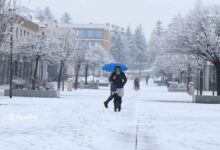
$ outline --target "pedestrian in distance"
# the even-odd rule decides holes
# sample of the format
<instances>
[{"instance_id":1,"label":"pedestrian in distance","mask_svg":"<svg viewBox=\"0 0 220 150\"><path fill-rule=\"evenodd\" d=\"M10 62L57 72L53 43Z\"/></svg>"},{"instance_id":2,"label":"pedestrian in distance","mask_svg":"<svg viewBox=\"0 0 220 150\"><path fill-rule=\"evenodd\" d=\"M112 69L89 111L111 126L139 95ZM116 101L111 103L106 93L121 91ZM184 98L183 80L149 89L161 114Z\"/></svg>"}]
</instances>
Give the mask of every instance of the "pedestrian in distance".
<instances>
[{"instance_id":1,"label":"pedestrian in distance","mask_svg":"<svg viewBox=\"0 0 220 150\"><path fill-rule=\"evenodd\" d=\"M136 91L140 90L140 80L137 76L134 80L134 88Z\"/></svg>"},{"instance_id":2,"label":"pedestrian in distance","mask_svg":"<svg viewBox=\"0 0 220 150\"><path fill-rule=\"evenodd\" d=\"M148 85L150 77L149 73L146 77L146 85Z\"/></svg>"}]
</instances>

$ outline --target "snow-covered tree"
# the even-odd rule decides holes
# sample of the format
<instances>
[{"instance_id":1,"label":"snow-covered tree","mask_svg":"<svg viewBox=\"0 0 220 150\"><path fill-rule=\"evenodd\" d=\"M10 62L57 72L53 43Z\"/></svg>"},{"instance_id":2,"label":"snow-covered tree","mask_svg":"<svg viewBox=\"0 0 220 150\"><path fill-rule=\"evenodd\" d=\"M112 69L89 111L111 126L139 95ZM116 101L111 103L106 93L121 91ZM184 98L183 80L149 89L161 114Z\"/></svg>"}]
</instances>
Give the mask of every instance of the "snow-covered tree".
<instances>
[{"instance_id":1,"label":"snow-covered tree","mask_svg":"<svg viewBox=\"0 0 220 150\"><path fill-rule=\"evenodd\" d=\"M156 57L160 57L160 55L163 55L164 51L163 53L162 43L163 45L164 29L162 27L162 23L161 21L157 21L156 25L152 33L148 43L147 52L147 61L149 65L149 67L153 67L151 66L155 63L153 62L158 58Z\"/></svg>"},{"instance_id":2,"label":"snow-covered tree","mask_svg":"<svg viewBox=\"0 0 220 150\"><path fill-rule=\"evenodd\" d=\"M162 46L161 48L163 33L162 22L160 21L158 21L155 28L154 29L149 41L148 46L148 52L147 50L149 58L147 58L151 61L148 61L153 63L157 56L161 54L162 52L163 54L162 50Z\"/></svg>"},{"instance_id":3,"label":"snow-covered tree","mask_svg":"<svg viewBox=\"0 0 220 150\"><path fill-rule=\"evenodd\" d=\"M162 36L163 32L162 23L159 19L156 24L156 28L155 26L153 33L154 34L158 36Z\"/></svg>"},{"instance_id":4,"label":"snow-covered tree","mask_svg":"<svg viewBox=\"0 0 220 150\"><path fill-rule=\"evenodd\" d=\"M99 45L94 45L96 46L90 46L86 54L85 59L84 65L85 67L85 84L89 83L87 81L87 80L89 69L93 70L93 76L96 68L97 67L98 67L105 63L105 51L103 47Z\"/></svg>"},{"instance_id":5,"label":"snow-covered tree","mask_svg":"<svg viewBox=\"0 0 220 150\"><path fill-rule=\"evenodd\" d=\"M41 22L48 21L50 21L54 19L53 13L51 11L49 7L44 8L43 10L39 8L38 10L37 8L36 15L36 17L35 15L36 19L37 19Z\"/></svg>"},{"instance_id":6,"label":"snow-covered tree","mask_svg":"<svg viewBox=\"0 0 220 150\"><path fill-rule=\"evenodd\" d=\"M155 74L159 74L162 78L163 81L165 81L165 80L169 74L174 74L178 71L178 67L181 67L178 64L177 60L178 60L176 55L169 55L166 54L158 56L154 63L153 67L152 68Z\"/></svg>"},{"instance_id":7,"label":"snow-covered tree","mask_svg":"<svg viewBox=\"0 0 220 150\"><path fill-rule=\"evenodd\" d=\"M39 62L40 60L55 61L53 55L57 52L54 52L53 45L53 38L44 36L42 35L43 36L38 36L34 37L30 40L29 38L25 38L25 39L19 41L16 48L14 50L14 54L16 55L20 55L25 56L35 62L34 71L32 79L32 89L35 90L36 88L36 84L38 80L38 77L37 77Z\"/></svg>"},{"instance_id":8,"label":"snow-covered tree","mask_svg":"<svg viewBox=\"0 0 220 150\"><path fill-rule=\"evenodd\" d=\"M118 31L114 31L111 36L111 54L113 57L115 62L117 62L125 64L131 68L131 69L142 69L141 66L142 63L146 61L146 40L145 36L143 32L142 26L138 26L136 29L134 35L131 31L129 25L125 33L123 32ZM137 68L137 64L138 64L138 68Z\"/></svg>"},{"instance_id":9,"label":"snow-covered tree","mask_svg":"<svg viewBox=\"0 0 220 150\"><path fill-rule=\"evenodd\" d=\"M162 35L157 37L161 40L157 42L159 46L160 51L158 52L159 54L156 59L156 61L154 65L154 68L160 69L165 75L169 73L170 74L176 74L181 82L183 81L183 74L188 77L186 81L188 85L191 80L191 75L195 69L196 67L196 59L195 57L185 53L180 53L179 51L184 48L181 44L181 38L180 38L184 32L184 22L183 18L179 15L175 17L174 18L172 22L171 22L166 30L164 30Z\"/></svg>"},{"instance_id":10,"label":"snow-covered tree","mask_svg":"<svg viewBox=\"0 0 220 150\"><path fill-rule=\"evenodd\" d=\"M37 19L41 22L45 21L45 17L44 12L40 9L39 8L36 12L36 17L35 15L36 19Z\"/></svg>"},{"instance_id":11,"label":"snow-covered tree","mask_svg":"<svg viewBox=\"0 0 220 150\"><path fill-rule=\"evenodd\" d=\"M217 81L217 92L219 96L220 94L220 7L218 6L211 6L209 7L203 7L198 10L192 11L185 19L185 24L184 33L180 36L182 49L180 49L182 53L183 52L193 55L198 56L204 60L209 61L213 63L216 69Z\"/></svg>"},{"instance_id":12,"label":"snow-covered tree","mask_svg":"<svg viewBox=\"0 0 220 150\"><path fill-rule=\"evenodd\" d=\"M141 65L140 67L141 63L142 63L146 61L146 51L147 49L146 38L143 32L142 26L141 25L137 27L134 34L134 40L136 45L136 49L133 50L134 59L135 59L134 61L138 63L138 68L141 69Z\"/></svg>"},{"instance_id":13,"label":"snow-covered tree","mask_svg":"<svg viewBox=\"0 0 220 150\"><path fill-rule=\"evenodd\" d=\"M112 33L111 38L111 54L116 62L121 63L125 63L126 61L126 54L125 43L124 39L125 40L124 36L121 32L117 31L114 33Z\"/></svg>"},{"instance_id":14,"label":"snow-covered tree","mask_svg":"<svg viewBox=\"0 0 220 150\"><path fill-rule=\"evenodd\" d=\"M78 89L78 79L80 71L80 68L81 70L83 64L85 61L87 52L89 48L85 43L85 41L83 40L81 41L77 41L77 45L73 52L73 53L70 58L70 65L71 63L74 67L75 74L74 72L75 77L74 88L77 89Z\"/></svg>"},{"instance_id":15,"label":"snow-covered tree","mask_svg":"<svg viewBox=\"0 0 220 150\"><path fill-rule=\"evenodd\" d=\"M59 64L59 68L58 83L58 90L60 90L61 81L63 74L64 67L70 62L70 59L73 55L73 53L76 48L76 41L73 33L71 29L67 29L61 33L54 33L55 40L54 41L53 47L55 50L55 54L54 56L57 64Z\"/></svg>"},{"instance_id":16,"label":"snow-covered tree","mask_svg":"<svg viewBox=\"0 0 220 150\"><path fill-rule=\"evenodd\" d=\"M176 53L185 47L181 44L182 39L181 38L184 33L185 35L184 30L185 27L184 22L184 17L183 19L181 15L179 15L175 17L174 18L164 33L163 37L163 41L161 46L162 46L163 51L167 52Z\"/></svg>"},{"instance_id":17,"label":"snow-covered tree","mask_svg":"<svg viewBox=\"0 0 220 150\"><path fill-rule=\"evenodd\" d=\"M134 36L131 30L130 26L128 26L125 34L125 39L124 44L125 42L124 46L125 44L126 54L127 54L126 57L126 64L130 67L128 68L132 68L134 61L135 63L135 58L134 51L136 48L136 44L134 40Z\"/></svg>"},{"instance_id":18,"label":"snow-covered tree","mask_svg":"<svg viewBox=\"0 0 220 150\"><path fill-rule=\"evenodd\" d=\"M66 24L70 24L72 19L71 15L67 12L65 12L61 18L61 22Z\"/></svg>"},{"instance_id":19,"label":"snow-covered tree","mask_svg":"<svg viewBox=\"0 0 220 150\"><path fill-rule=\"evenodd\" d=\"M220 6L214 6L204 7L198 2L194 10L189 13L186 17L182 18L180 15L175 17L165 32L163 45L163 49L172 53L180 54L188 56L188 67L190 62L194 62L189 58L191 58L198 61L198 58L202 59L205 62L209 61L213 63L216 69L217 83L217 92L219 96L220 94L220 49ZM188 73L191 71L188 69Z\"/></svg>"},{"instance_id":20,"label":"snow-covered tree","mask_svg":"<svg viewBox=\"0 0 220 150\"><path fill-rule=\"evenodd\" d=\"M0 47L1 45L5 39L6 35L6 32L7 26L9 23L9 19L10 18L6 17L6 15L8 12L8 7L6 6L7 4L6 5L6 0L0 0L0 21L1 19L0 26Z\"/></svg>"},{"instance_id":21,"label":"snow-covered tree","mask_svg":"<svg viewBox=\"0 0 220 150\"><path fill-rule=\"evenodd\" d=\"M54 19L54 17L49 7L46 7L44 10L44 14L46 21L52 21L50 20Z\"/></svg>"},{"instance_id":22,"label":"snow-covered tree","mask_svg":"<svg viewBox=\"0 0 220 150\"><path fill-rule=\"evenodd\" d=\"M162 55L158 56L154 63L153 67L152 68L155 74L159 74L158 73L162 75L163 79L167 78L169 79L167 80L172 80L172 77L170 77L168 78L168 75L173 76L176 76L174 77L178 78L179 82L186 82L187 86L191 80L192 75L196 70L197 65L196 60L195 58L189 55L183 54L171 53L167 52ZM184 80L183 81L183 77L185 74L186 79Z\"/></svg>"},{"instance_id":23,"label":"snow-covered tree","mask_svg":"<svg viewBox=\"0 0 220 150\"><path fill-rule=\"evenodd\" d=\"M4 42L5 43L8 38L11 34L11 28L16 21L17 18L15 14L14 15L15 9L16 8L11 8L12 2L8 0L0 0L0 48ZM15 2L14 0L13 7L17 7L14 5L16 5L16 1Z\"/></svg>"}]
</instances>

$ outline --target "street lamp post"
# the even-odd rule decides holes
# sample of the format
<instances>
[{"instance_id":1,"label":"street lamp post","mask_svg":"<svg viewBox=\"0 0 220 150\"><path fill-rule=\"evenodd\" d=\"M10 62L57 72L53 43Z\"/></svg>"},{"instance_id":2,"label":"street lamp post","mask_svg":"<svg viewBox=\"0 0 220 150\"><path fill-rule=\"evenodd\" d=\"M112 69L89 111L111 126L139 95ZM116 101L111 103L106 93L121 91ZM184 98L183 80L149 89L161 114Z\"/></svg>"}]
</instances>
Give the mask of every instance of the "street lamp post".
<instances>
[{"instance_id":1,"label":"street lamp post","mask_svg":"<svg viewBox=\"0 0 220 150\"><path fill-rule=\"evenodd\" d=\"M13 27L14 23L13 25L14 19L14 13L15 9L9 9L11 19L10 17L10 34L11 32L10 37L10 76L9 80L10 78L9 83L9 97L12 98L12 88L13 72Z\"/></svg>"}]
</instances>

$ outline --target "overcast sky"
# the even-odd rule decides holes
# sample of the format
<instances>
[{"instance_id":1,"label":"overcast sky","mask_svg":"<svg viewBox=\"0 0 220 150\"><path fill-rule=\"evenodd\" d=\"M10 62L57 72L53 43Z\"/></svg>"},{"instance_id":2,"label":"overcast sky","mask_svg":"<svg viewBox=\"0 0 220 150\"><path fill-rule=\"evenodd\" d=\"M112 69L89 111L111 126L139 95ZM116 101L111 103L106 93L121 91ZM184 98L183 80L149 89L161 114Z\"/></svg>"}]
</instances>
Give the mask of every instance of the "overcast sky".
<instances>
[{"instance_id":1,"label":"overcast sky","mask_svg":"<svg viewBox=\"0 0 220 150\"><path fill-rule=\"evenodd\" d=\"M23 4L35 9L39 7L44 8L45 6L49 6L54 14L56 18L60 19L60 17L63 13L67 11L71 14L73 19L73 23L100 23L102 24L107 22L125 27L129 25L133 28L142 23L147 38L149 38L157 20L161 20L163 22L163 26L166 27L173 17L179 13L183 15L187 13L189 10L193 9L197 0L21 0ZM203 5L220 4L220 0L202 0Z\"/></svg>"}]
</instances>

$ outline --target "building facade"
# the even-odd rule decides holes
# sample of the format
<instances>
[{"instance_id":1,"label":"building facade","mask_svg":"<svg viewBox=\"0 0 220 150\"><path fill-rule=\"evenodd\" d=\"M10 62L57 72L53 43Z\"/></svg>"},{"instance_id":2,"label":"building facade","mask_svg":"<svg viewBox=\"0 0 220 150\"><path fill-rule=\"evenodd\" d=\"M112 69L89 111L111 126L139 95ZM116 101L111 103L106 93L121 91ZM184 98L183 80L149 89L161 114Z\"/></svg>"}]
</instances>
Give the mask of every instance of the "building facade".
<instances>
[{"instance_id":1,"label":"building facade","mask_svg":"<svg viewBox=\"0 0 220 150\"><path fill-rule=\"evenodd\" d=\"M76 34L76 39L78 42L78 44L82 44L84 46L94 46L98 45L102 46L105 50L106 54L106 57L109 57L110 45L110 30L108 26L100 24L73 24L72 27Z\"/></svg>"},{"instance_id":2,"label":"building facade","mask_svg":"<svg viewBox=\"0 0 220 150\"><path fill-rule=\"evenodd\" d=\"M25 38L29 39L33 38L37 36L41 36L42 34L41 28L38 24L31 21L19 15L15 15L14 18L15 20L12 27L12 32L13 40L10 40L10 36L7 37L5 42L4 42L0 48L0 84L8 84L9 82L9 75L10 71L9 60L10 44L13 43L13 51L14 51L19 41ZM30 80L32 76L34 63L31 60L31 59L24 56L21 56L17 54L14 54L13 61L13 76L14 80ZM42 62L39 63L38 75L40 78L45 79L47 78L46 65Z\"/></svg>"}]
</instances>

